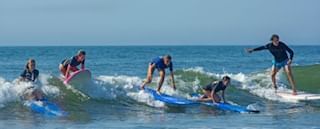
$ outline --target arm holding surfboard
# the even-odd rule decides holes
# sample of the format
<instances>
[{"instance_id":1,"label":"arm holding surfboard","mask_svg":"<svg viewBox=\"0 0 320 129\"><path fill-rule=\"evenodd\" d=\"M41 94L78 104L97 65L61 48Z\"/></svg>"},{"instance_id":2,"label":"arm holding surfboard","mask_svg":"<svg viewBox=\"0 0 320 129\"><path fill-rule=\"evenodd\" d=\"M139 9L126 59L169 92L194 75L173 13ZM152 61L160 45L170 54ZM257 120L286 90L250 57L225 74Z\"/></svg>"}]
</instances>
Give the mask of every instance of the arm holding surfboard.
<instances>
[{"instance_id":1,"label":"arm holding surfboard","mask_svg":"<svg viewBox=\"0 0 320 129\"><path fill-rule=\"evenodd\" d=\"M82 50L79 50L76 56L71 57L73 58L63 60L59 66L60 71L61 73L65 78L66 79L70 76L70 72L75 72L79 70L77 67L78 66L81 64L81 69L84 70L85 68L85 58L86 52Z\"/></svg>"}]
</instances>

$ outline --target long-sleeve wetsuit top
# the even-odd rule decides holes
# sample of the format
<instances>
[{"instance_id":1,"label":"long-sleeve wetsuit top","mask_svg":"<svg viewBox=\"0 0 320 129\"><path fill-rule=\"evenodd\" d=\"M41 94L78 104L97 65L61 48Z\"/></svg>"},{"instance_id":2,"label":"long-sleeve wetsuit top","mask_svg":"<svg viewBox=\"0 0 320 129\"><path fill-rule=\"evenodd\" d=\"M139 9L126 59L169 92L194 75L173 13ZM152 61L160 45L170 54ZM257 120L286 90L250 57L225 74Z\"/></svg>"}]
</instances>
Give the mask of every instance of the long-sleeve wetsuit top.
<instances>
[{"instance_id":1,"label":"long-sleeve wetsuit top","mask_svg":"<svg viewBox=\"0 0 320 129\"><path fill-rule=\"evenodd\" d=\"M258 51L268 49L274 57L274 60L277 62L281 62L287 60L288 58L287 51L290 55L290 59L292 60L294 55L294 52L284 43L280 41L278 46L273 45L273 43L268 43L267 45L263 46L253 49L253 51Z\"/></svg>"}]
</instances>

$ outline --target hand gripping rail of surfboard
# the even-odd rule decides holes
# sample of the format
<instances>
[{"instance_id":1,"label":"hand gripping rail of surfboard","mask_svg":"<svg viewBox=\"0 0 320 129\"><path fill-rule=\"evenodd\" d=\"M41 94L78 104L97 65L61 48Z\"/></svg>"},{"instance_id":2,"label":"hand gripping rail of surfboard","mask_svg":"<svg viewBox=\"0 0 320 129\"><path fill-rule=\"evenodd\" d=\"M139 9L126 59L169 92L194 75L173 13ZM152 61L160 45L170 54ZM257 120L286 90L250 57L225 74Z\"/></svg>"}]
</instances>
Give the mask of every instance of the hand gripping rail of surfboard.
<instances>
[{"instance_id":1,"label":"hand gripping rail of surfboard","mask_svg":"<svg viewBox=\"0 0 320 129\"><path fill-rule=\"evenodd\" d=\"M174 97L169 95L163 94L164 93L159 94L154 90L149 88L145 88L145 91L149 92L154 98L156 100L162 101L163 102L167 104L178 105L185 105L183 106L192 105L199 105L201 104L209 106L216 107L223 110L232 111L242 113L258 113L261 111L255 110L251 110L240 106L228 104L226 103L218 103L202 102L198 102L183 98Z\"/></svg>"},{"instance_id":2,"label":"hand gripping rail of surfboard","mask_svg":"<svg viewBox=\"0 0 320 129\"><path fill-rule=\"evenodd\" d=\"M79 70L71 74L68 78L64 80L64 84L71 84L75 82L78 83L82 83L80 82L91 80L91 72L88 70L86 69L82 69L84 70Z\"/></svg>"}]
</instances>

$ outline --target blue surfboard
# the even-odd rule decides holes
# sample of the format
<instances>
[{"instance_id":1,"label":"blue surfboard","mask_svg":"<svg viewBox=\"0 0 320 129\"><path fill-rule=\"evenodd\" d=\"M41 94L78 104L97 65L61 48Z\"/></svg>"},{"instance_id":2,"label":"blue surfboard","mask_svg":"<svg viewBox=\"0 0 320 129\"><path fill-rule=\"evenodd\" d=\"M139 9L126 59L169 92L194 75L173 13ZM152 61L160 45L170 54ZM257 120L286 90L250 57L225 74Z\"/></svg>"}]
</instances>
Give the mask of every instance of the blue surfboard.
<instances>
[{"instance_id":1,"label":"blue surfboard","mask_svg":"<svg viewBox=\"0 0 320 129\"><path fill-rule=\"evenodd\" d=\"M202 102L198 102L190 100L189 99L176 97L161 93L159 94L154 90L149 88L145 88L145 91L149 92L153 97L156 101L157 100L161 101L167 104L176 105L204 105L218 108L224 110L237 112L242 113L258 113L261 111L255 110L251 110L241 106L228 104L226 103L220 103Z\"/></svg>"},{"instance_id":2,"label":"blue surfboard","mask_svg":"<svg viewBox=\"0 0 320 129\"><path fill-rule=\"evenodd\" d=\"M149 92L153 97L156 101L157 100L167 103L165 104L180 105L194 105L198 103L194 103L196 102L183 98L180 98L167 95L162 93L158 94L155 90L149 88L145 88L145 91Z\"/></svg>"},{"instance_id":3,"label":"blue surfboard","mask_svg":"<svg viewBox=\"0 0 320 129\"><path fill-rule=\"evenodd\" d=\"M30 101L26 101L25 105L29 107L32 111L46 116L65 116L68 114L64 111L58 106L54 103L50 102L47 100L35 101L37 100L28 100Z\"/></svg>"}]
</instances>

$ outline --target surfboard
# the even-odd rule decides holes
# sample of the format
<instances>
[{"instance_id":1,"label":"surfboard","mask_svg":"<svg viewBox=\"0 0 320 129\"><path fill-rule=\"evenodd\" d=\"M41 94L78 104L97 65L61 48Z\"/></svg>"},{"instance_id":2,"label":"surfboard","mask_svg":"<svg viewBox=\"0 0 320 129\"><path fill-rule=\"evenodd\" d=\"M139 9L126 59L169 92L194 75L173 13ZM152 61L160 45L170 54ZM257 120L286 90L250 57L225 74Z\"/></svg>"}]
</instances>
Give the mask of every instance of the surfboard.
<instances>
[{"instance_id":1,"label":"surfboard","mask_svg":"<svg viewBox=\"0 0 320 129\"><path fill-rule=\"evenodd\" d=\"M65 116L68 114L64 111L58 106L54 103L50 102L47 100L37 101L33 100L29 100L25 102L25 105L28 107L34 112L47 116Z\"/></svg>"},{"instance_id":2,"label":"surfboard","mask_svg":"<svg viewBox=\"0 0 320 129\"><path fill-rule=\"evenodd\" d=\"M75 86L75 85L87 83L87 82L91 81L91 73L90 71L85 69L86 70L79 70L71 74L68 78L64 80L64 84L68 85L67 84Z\"/></svg>"},{"instance_id":3,"label":"surfboard","mask_svg":"<svg viewBox=\"0 0 320 129\"><path fill-rule=\"evenodd\" d=\"M232 105L227 103L219 103L203 102L205 103L201 103L208 106L216 107L223 110L232 111L242 113L258 113L261 111L257 110L254 110L248 109L244 107L236 105Z\"/></svg>"},{"instance_id":4,"label":"surfboard","mask_svg":"<svg viewBox=\"0 0 320 129\"><path fill-rule=\"evenodd\" d=\"M215 107L224 110L232 111L242 113L258 113L261 111L255 110L246 109L245 107L242 107L237 105L233 105L225 103L220 103L202 102L198 102L194 101L184 98L176 97L161 93L160 94L158 93L154 90L149 88L145 88L145 91L149 92L153 97L156 100L161 101L167 104L176 105L180 105L184 106L191 105L198 105L202 104L208 106Z\"/></svg>"},{"instance_id":5,"label":"surfboard","mask_svg":"<svg viewBox=\"0 0 320 129\"><path fill-rule=\"evenodd\" d=\"M149 88L145 88L145 91L149 92L153 97L156 101L157 100L167 103L165 104L180 105L193 105L198 104L193 101L183 98L175 97L165 94L161 93L159 94L154 90Z\"/></svg>"},{"instance_id":6,"label":"surfboard","mask_svg":"<svg viewBox=\"0 0 320 129\"><path fill-rule=\"evenodd\" d=\"M278 90L277 94L279 97L289 100L304 101L319 100L320 100L320 94L312 94L308 93L298 92L298 95L292 95L292 93L290 92L284 92L280 91L280 93Z\"/></svg>"}]
</instances>

